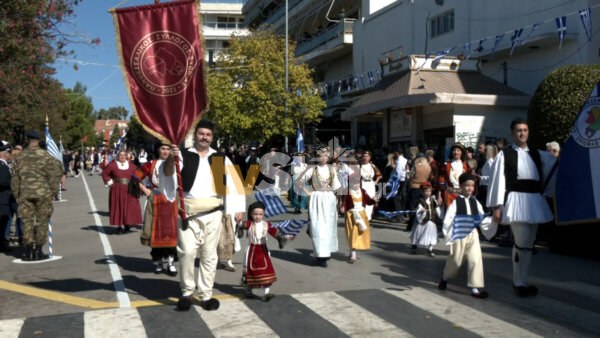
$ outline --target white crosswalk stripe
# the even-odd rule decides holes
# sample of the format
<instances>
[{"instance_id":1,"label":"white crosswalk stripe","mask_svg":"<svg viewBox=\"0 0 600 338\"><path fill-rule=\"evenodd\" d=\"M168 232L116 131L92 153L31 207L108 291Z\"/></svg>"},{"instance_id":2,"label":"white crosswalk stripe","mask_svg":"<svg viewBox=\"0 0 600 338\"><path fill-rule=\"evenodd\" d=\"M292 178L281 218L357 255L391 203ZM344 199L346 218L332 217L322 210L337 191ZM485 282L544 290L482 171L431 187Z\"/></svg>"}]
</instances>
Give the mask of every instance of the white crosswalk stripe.
<instances>
[{"instance_id":1,"label":"white crosswalk stripe","mask_svg":"<svg viewBox=\"0 0 600 338\"><path fill-rule=\"evenodd\" d=\"M24 323L24 319L11 319L5 320L0 321L0 337L7 338L13 338L19 337L19 334Z\"/></svg>"},{"instance_id":2,"label":"white crosswalk stripe","mask_svg":"<svg viewBox=\"0 0 600 338\"><path fill-rule=\"evenodd\" d=\"M278 335L268 326L251 310L240 300L229 300L222 301L218 311L205 311L199 307L194 307L200 316L210 329L212 334L216 337L278 337Z\"/></svg>"},{"instance_id":3,"label":"white crosswalk stripe","mask_svg":"<svg viewBox=\"0 0 600 338\"><path fill-rule=\"evenodd\" d=\"M122 308L118 309L111 309L85 312L84 317L85 329L84 334L86 338L104 338L143 337L147 336L146 332L140 317L136 309L128 308Z\"/></svg>"},{"instance_id":4,"label":"white crosswalk stripe","mask_svg":"<svg viewBox=\"0 0 600 338\"><path fill-rule=\"evenodd\" d=\"M333 292L323 292L321 293L299 294L291 295L296 299L327 320L336 326L343 332L352 337L413 337L409 334L364 309L343 297Z\"/></svg>"},{"instance_id":5,"label":"white crosswalk stripe","mask_svg":"<svg viewBox=\"0 0 600 338\"><path fill-rule=\"evenodd\" d=\"M396 290L384 290L387 292L433 314L456 324L472 332L485 337L542 337L540 336L504 321L498 319L459 303L426 290L417 287L412 289L400 291Z\"/></svg>"}]
</instances>

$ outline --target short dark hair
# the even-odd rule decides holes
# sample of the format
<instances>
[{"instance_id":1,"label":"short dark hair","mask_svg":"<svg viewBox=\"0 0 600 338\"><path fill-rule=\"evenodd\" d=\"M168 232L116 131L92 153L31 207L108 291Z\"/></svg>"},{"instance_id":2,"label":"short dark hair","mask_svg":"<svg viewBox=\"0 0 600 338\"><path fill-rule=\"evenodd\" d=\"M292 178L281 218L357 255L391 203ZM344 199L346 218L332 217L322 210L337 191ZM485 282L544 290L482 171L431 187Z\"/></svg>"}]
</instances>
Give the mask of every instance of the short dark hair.
<instances>
[{"instance_id":1,"label":"short dark hair","mask_svg":"<svg viewBox=\"0 0 600 338\"><path fill-rule=\"evenodd\" d=\"M515 126L519 124L524 124L528 125L527 121L521 118L516 118L511 122L510 127L511 131L513 131Z\"/></svg>"}]
</instances>

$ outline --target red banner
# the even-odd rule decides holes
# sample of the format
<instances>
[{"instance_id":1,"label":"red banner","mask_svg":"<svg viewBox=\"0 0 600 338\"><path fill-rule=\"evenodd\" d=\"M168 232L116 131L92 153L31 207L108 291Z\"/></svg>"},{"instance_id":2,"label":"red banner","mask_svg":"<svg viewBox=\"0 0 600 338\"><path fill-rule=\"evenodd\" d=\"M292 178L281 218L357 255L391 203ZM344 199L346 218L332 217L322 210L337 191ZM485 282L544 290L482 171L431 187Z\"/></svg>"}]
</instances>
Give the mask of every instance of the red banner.
<instances>
[{"instance_id":1,"label":"red banner","mask_svg":"<svg viewBox=\"0 0 600 338\"><path fill-rule=\"evenodd\" d=\"M203 72L203 56L202 41L199 30L196 0L187 0L117 9L113 13L120 58L130 97L137 117L146 130L160 139L175 144L180 144L184 139L187 132L199 121L207 103Z\"/></svg>"}]
</instances>

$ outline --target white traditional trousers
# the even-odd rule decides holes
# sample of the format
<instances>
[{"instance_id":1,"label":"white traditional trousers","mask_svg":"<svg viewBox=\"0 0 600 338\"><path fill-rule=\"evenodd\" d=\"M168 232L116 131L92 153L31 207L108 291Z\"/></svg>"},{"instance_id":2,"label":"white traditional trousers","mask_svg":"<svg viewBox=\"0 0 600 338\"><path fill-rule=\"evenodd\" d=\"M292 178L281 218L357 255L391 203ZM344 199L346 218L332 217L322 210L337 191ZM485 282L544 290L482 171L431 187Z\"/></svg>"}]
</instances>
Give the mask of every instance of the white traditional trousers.
<instances>
[{"instance_id":1,"label":"white traditional trousers","mask_svg":"<svg viewBox=\"0 0 600 338\"><path fill-rule=\"evenodd\" d=\"M513 270L513 282L515 286L524 286L528 285L527 282L528 273L532 258L532 251L536 237L538 226L538 224L514 223L510 225L514 238L514 242L517 247L513 246L512 254Z\"/></svg>"},{"instance_id":2,"label":"white traditional trousers","mask_svg":"<svg viewBox=\"0 0 600 338\"><path fill-rule=\"evenodd\" d=\"M484 283L483 264L478 233L475 228L471 233L464 238L459 240L455 240L451 245L450 254L448 255L443 273L443 279L447 280L456 276L463 262L464 258L466 258L468 263L468 282L467 286L471 288L484 288Z\"/></svg>"},{"instance_id":3,"label":"white traditional trousers","mask_svg":"<svg viewBox=\"0 0 600 338\"><path fill-rule=\"evenodd\" d=\"M212 290L215 278L218 259L217 248L220 235L223 213L222 211L217 211L200 217L190 221L188 229L184 231L179 226L178 235L178 242L177 249L180 265L180 285L183 296L189 296L193 294L197 285L199 292L199 296L201 300L209 300L212 296ZM195 259L199 255L200 263L198 275L197 284L195 280Z\"/></svg>"}]
</instances>

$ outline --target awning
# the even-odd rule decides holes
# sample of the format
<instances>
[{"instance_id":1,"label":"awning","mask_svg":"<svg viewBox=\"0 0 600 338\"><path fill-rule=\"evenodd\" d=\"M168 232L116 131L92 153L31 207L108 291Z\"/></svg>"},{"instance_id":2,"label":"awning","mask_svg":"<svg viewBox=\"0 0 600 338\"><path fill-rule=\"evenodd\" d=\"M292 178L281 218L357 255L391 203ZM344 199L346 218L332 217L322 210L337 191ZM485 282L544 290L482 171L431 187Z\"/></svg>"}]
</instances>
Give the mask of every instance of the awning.
<instances>
[{"instance_id":1,"label":"awning","mask_svg":"<svg viewBox=\"0 0 600 338\"><path fill-rule=\"evenodd\" d=\"M342 120L349 120L354 117L393 108L397 109L436 104L447 104L486 105L527 107L531 97L526 94L483 75L477 72L463 72L420 70L422 71L406 70L386 76L377 84L358 98L350 108L341 114Z\"/></svg>"}]
</instances>

